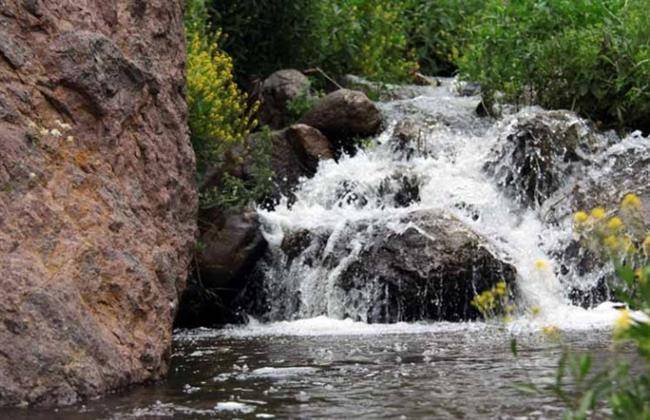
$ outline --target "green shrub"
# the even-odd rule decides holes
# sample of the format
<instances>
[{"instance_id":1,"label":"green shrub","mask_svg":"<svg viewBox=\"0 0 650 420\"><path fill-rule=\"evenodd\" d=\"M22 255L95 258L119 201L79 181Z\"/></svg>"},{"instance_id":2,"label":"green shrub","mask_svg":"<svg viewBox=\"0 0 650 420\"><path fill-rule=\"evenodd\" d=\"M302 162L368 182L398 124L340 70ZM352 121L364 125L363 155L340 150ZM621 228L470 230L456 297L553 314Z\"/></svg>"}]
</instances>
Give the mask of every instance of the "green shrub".
<instances>
[{"instance_id":1,"label":"green shrub","mask_svg":"<svg viewBox=\"0 0 650 420\"><path fill-rule=\"evenodd\" d=\"M460 69L465 78L481 83L487 103L493 102L498 92L502 93L505 101L522 104L537 103L547 108L567 108L610 126L648 128L650 121L650 23L646 9L648 3L643 0L516 0L511 1L489 0L482 12L473 17L466 48L459 62Z\"/></svg>"},{"instance_id":2,"label":"green shrub","mask_svg":"<svg viewBox=\"0 0 650 420\"><path fill-rule=\"evenodd\" d=\"M269 171L268 156L271 152L260 143L253 150L246 140L257 123L254 118L258 105L249 103L247 95L241 91L234 79L233 62L229 55L220 49L219 43L222 39L219 31L213 31L208 24L208 15L204 0L189 0L186 4L185 22L187 38L187 99L189 111L189 124L191 140L197 159L197 176L201 185L208 172L220 172L222 181L217 186L207 183L200 193L200 204L203 209L216 206L226 207L243 204L261 198L266 192L261 190L268 188ZM246 182L238 180L227 172L231 162L227 162L226 154L234 148L242 150L239 154L241 160L251 158L251 171L253 179Z\"/></svg>"},{"instance_id":3,"label":"green shrub","mask_svg":"<svg viewBox=\"0 0 650 420\"><path fill-rule=\"evenodd\" d=\"M313 0L212 0L210 11L214 26L222 29L224 36L222 42L223 48L233 57L238 78L242 80L257 77L263 78L277 70L285 68L296 68L301 69L309 65L306 49L310 46L313 36L313 18L319 1Z\"/></svg>"},{"instance_id":4,"label":"green shrub","mask_svg":"<svg viewBox=\"0 0 650 420\"><path fill-rule=\"evenodd\" d=\"M224 31L223 48L233 56L240 81L254 77L264 77L277 70L284 68L297 68L303 70L308 68L319 67L332 76L337 77L351 73L382 81L402 81L408 79L415 68L415 62L408 46L400 2L384 2L373 0L213 0L211 9L214 24Z\"/></svg>"},{"instance_id":5,"label":"green shrub","mask_svg":"<svg viewBox=\"0 0 650 420\"><path fill-rule=\"evenodd\" d=\"M408 45L407 33L403 17L404 5L399 2L383 2L371 0L320 0L314 20L314 32L312 49L309 53L311 64L320 66L327 72L337 76L348 74L355 74L374 80L386 82L397 82L409 80L417 69L414 54Z\"/></svg>"},{"instance_id":6,"label":"green shrub","mask_svg":"<svg viewBox=\"0 0 650 420\"><path fill-rule=\"evenodd\" d=\"M470 19L483 8L485 1L481 0L403 0L402 5L409 46L415 53L422 73L429 75L452 76L457 70L456 62L467 41Z\"/></svg>"}]
</instances>

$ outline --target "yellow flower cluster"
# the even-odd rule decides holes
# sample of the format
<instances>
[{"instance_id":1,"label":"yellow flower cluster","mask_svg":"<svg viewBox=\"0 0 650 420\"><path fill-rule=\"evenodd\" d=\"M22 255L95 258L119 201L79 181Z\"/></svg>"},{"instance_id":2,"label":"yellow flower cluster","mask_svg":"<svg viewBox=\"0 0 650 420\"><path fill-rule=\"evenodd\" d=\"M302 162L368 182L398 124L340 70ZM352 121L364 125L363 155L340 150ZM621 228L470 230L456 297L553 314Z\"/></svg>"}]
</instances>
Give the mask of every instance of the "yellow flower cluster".
<instances>
[{"instance_id":1,"label":"yellow flower cluster","mask_svg":"<svg viewBox=\"0 0 650 420\"><path fill-rule=\"evenodd\" d=\"M620 256L637 253L637 245L648 256L650 252L650 240L642 240L646 226L641 220L640 211L644 205L641 200L636 194L627 194L621 202L619 209L609 212L604 207L596 207L589 212L579 211L574 214L574 227L590 249L596 251L605 250L609 255Z\"/></svg>"},{"instance_id":2,"label":"yellow flower cluster","mask_svg":"<svg viewBox=\"0 0 650 420\"><path fill-rule=\"evenodd\" d=\"M484 317L493 317L497 315L497 312L501 311L507 319L512 313L516 309L514 305L509 304L508 288L505 281L499 281L494 287L475 296L471 303Z\"/></svg>"},{"instance_id":3,"label":"yellow flower cluster","mask_svg":"<svg viewBox=\"0 0 650 420\"><path fill-rule=\"evenodd\" d=\"M188 36L187 83L190 127L193 139L200 139L203 145L199 149L214 157L222 154L227 146L242 142L248 135L252 127L257 123L254 119L254 115L257 110L257 104L249 105L247 95L239 90L233 75L233 63L230 56L218 48L219 33L214 36L207 35L199 31L190 31Z\"/></svg>"}]
</instances>

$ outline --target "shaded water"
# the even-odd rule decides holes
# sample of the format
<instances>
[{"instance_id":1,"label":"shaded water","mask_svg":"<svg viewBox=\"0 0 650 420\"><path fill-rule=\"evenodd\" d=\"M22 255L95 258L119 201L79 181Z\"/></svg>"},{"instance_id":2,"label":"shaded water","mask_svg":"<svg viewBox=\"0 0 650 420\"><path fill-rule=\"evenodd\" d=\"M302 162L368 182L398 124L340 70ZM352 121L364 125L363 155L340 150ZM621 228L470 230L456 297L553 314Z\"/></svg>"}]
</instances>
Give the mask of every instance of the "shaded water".
<instances>
[{"instance_id":1,"label":"shaded water","mask_svg":"<svg viewBox=\"0 0 650 420\"><path fill-rule=\"evenodd\" d=\"M516 382L543 383L553 377L562 346L536 333L518 332L520 354L516 360L510 351L508 330L482 324L421 324L373 325L319 318L288 323L248 327L222 331L202 329L177 333L171 373L167 380L155 385L134 388L89 404L83 408L78 407L53 411L0 411L0 417L18 419L173 418L352 418L558 418L562 411L561 405L551 395L526 395L514 388ZM587 349L596 353L596 367L612 357L607 331L575 331L566 335L566 343L573 349Z\"/></svg>"}]
</instances>

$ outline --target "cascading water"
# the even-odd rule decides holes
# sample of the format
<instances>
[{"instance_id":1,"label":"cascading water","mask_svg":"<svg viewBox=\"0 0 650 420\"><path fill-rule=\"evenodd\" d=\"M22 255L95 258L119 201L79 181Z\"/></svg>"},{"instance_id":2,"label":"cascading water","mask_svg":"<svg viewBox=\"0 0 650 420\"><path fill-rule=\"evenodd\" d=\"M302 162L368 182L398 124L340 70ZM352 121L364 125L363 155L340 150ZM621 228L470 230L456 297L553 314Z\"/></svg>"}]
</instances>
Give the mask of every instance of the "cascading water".
<instances>
[{"instance_id":1,"label":"cascading water","mask_svg":"<svg viewBox=\"0 0 650 420\"><path fill-rule=\"evenodd\" d=\"M542 312L535 322L562 324L588 325L611 322L617 313L605 305L590 312L571 305L568 296L572 287L593 285L603 273L587 273L579 277L571 265L576 263L562 258L564 248L572 241L570 206L556 198L571 189L582 176L596 179L609 169L593 164L637 146L648 156L647 140L637 135L612 146L612 137L592 133L585 123L568 112L557 113L563 124L550 130L571 130L582 140L589 136L589 147L579 146L574 167L558 158L562 171L553 191L541 200L534 188L543 189L547 178L540 167L531 182L538 185L523 185L522 191L508 191L507 185L514 177L523 176L521 167L503 172L504 165L511 165L512 153L506 143L519 128L520 122L545 115L546 111L530 107L497 121L478 117L475 111L480 97L458 95L456 81L448 79L439 87L411 87L401 90L402 98L379 104L387 121L385 131L355 155L321 163L316 175L299 185L292 205L285 200L273 211L259 209L264 233L271 249L264 271L265 318L272 321L297 319L323 316L369 321L369 303L388 292L383 284L370 281L361 287L344 287L341 275L360 259L370 242L389 232L400 233L413 228L426 237L434 237L442 232L428 231L408 215L436 212L454 217L486 241L484 245L497 259L515 266L520 307L537 307ZM288 255L286 244L287 240L302 242L295 255ZM411 139L400 146L399 136L404 127L410 127ZM537 201L530 205L522 204L522 196L530 190ZM536 166L548 161L548 156L530 160Z\"/></svg>"}]
</instances>

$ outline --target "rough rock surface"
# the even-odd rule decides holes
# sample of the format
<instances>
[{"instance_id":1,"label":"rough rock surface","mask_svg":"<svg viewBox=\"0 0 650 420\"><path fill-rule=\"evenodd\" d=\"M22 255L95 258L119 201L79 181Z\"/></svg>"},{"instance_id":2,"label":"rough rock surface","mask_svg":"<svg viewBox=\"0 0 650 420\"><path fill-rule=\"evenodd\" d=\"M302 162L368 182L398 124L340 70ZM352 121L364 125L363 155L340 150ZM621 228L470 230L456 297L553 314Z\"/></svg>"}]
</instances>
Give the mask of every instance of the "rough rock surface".
<instances>
[{"instance_id":1,"label":"rough rock surface","mask_svg":"<svg viewBox=\"0 0 650 420\"><path fill-rule=\"evenodd\" d=\"M536 208L557 191L586 163L593 152L596 141L593 130L574 114L567 111L540 111L520 116L514 123L511 132L494 152L495 158L486 165L486 171L498 179L499 185L521 204L527 207Z\"/></svg>"},{"instance_id":2,"label":"rough rock surface","mask_svg":"<svg viewBox=\"0 0 650 420\"><path fill-rule=\"evenodd\" d=\"M486 240L475 233L459 220L447 213L435 211L418 211L400 216L398 220L368 220L350 224L335 233L300 231L285 235L280 248L287 262L280 274L288 277L305 275L306 270L320 270L323 282L333 281L332 293L341 297L345 304L340 307L339 317L378 323L425 320L440 320L457 321L474 319L480 315L470 303L476 294L489 289L502 280L514 286L516 274L515 268L495 255L490 249ZM284 282L271 288L264 287L263 275L251 279L240 303L246 312L262 319L279 320L300 312L302 307L301 291ZM320 313L310 312L309 316L328 314L329 309L324 302ZM394 229L398 225L405 228Z\"/></svg>"},{"instance_id":3,"label":"rough rock surface","mask_svg":"<svg viewBox=\"0 0 650 420\"><path fill-rule=\"evenodd\" d=\"M262 85L262 106L260 112L260 120L274 129L280 129L291 123L287 107L290 101L304 95L310 95L310 91L311 85L309 80L304 74L299 71L290 69L276 71L264 81Z\"/></svg>"},{"instance_id":4,"label":"rough rock surface","mask_svg":"<svg viewBox=\"0 0 650 420\"><path fill-rule=\"evenodd\" d=\"M112 2L93 0L80 2L45 0L35 1L4 0L0 2L0 269L3 293L0 302L0 405L28 403L42 405L68 404L137 382L160 378L166 371L171 342L171 328L195 238L196 193L193 179L194 157L187 135L184 95L184 42L181 0L122 1Z\"/></svg>"},{"instance_id":5,"label":"rough rock surface","mask_svg":"<svg viewBox=\"0 0 650 420\"><path fill-rule=\"evenodd\" d=\"M271 163L279 189L284 195L289 194L298 183L301 177L312 177L316 172L319 161L333 158L332 146L319 130L302 124L298 124L273 134L273 142Z\"/></svg>"},{"instance_id":6,"label":"rough rock surface","mask_svg":"<svg viewBox=\"0 0 650 420\"><path fill-rule=\"evenodd\" d=\"M225 214L216 209L211 212L207 212L201 217L210 221L200 238L200 247L197 257L198 272L189 282L188 287L183 294L180 310L176 321L179 326L192 327L223 324L238 321L228 304L246 284L242 281L250 270L261 257L267 248L267 244L261 232L257 214L254 210L234 211Z\"/></svg>"},{"instance_id":7,"label":"rough rock surface","mask_svg":"<svg viewBox=\"0 0 650 420\"><path fill-rule=\"evenodd\" d=\"M356 260L344 269L340 276L340 285L344 290L361 289L369 282L373 282L381 293L373 295L366 314L368 320L375 322L391 322L425 320L438 320L457 321L474 319L480 315L470 303L476 294L491 288L502 279L514 285L516 272L514 267L498 259L488 248L484 240L452 216L443 213L420 212L409 215L403 222L408 222L412 225L399 234L387 228L375 230L372 238ZM347 243L339 243L338 247L349 247ZM367 229L363 225L357 229Z\"/></svg>"},{"instance_id":8,"label":"rough rock surface","mask_svg":"<svg viewBox=\"0 0 650 420\"><path fill-rule=\"evenodd\" d=\"M364 138L374 136L380 131L382 123L382 117L381 113L374 103L363 92L344 89L339 89L319 100L316 104L299 122L316 128L332 141L337 149L344 148L349 140L356 138Z\"/></svg>"}]
</instances>

